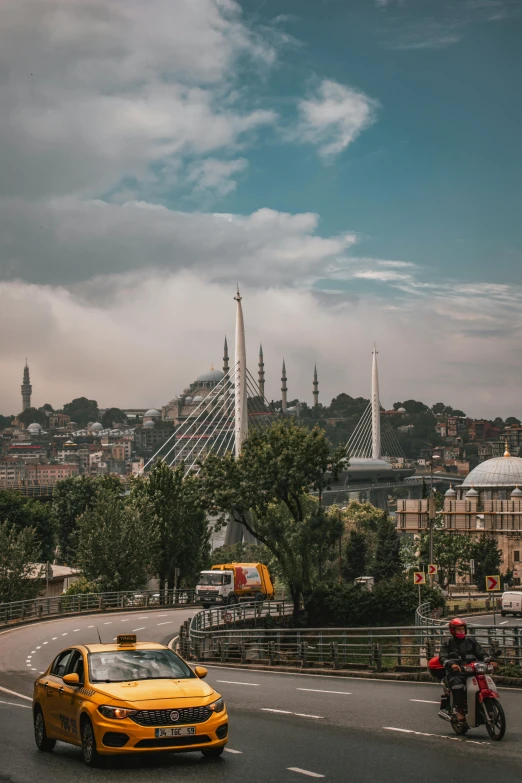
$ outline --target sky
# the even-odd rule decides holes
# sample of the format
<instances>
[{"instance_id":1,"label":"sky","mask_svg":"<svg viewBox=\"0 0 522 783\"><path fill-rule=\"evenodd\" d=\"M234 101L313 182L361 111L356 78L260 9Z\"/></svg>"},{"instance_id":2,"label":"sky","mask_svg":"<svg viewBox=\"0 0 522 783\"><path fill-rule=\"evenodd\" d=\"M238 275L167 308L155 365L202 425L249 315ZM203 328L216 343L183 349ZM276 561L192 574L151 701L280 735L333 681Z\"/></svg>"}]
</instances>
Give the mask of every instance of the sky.
<instances>
[{"instance_id":1,"label":"sky","mask_svg":"<svg viewBox=\"0 0 522 783\"><path fill-rule=\"evenodd\" d=\"M312 403L313 367L317 363L321 401L326 404L340 392L369 397L372 347L378 344L382 404L413 398L449 404L473 416L522 416L519 390L522 365L522 183L520 78L522 71L522 0L57 0L2 0L0 18L0 414L17 414L25 356L30 364L34 406L48 402L57 408L78 395L93 398L103 407L162 406L212 365L221 366L225 333L233 353L236 282L243 297L249 370L256 374L259 343L263 344L268 399L280 399L281 359L286 361L289 395Z\"/></svg>"}]
</instances>

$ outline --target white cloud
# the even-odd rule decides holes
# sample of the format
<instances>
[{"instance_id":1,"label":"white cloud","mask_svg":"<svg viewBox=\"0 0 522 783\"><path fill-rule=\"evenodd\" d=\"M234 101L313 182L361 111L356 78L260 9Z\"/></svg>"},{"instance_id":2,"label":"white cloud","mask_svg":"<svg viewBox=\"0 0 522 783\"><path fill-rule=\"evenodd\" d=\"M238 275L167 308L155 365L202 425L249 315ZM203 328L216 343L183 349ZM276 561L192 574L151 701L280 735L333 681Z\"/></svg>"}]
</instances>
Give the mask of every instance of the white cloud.
<instances>
[{"instance_id":1,"label":"white cloud","mask_svg":"<svg viewBox=\"0 0 522 783\"><path fill-rule=\"evenodd\" d=\"M299 101L298 107L300 115L300 120L297 136L303 140L317 145L322 158L330 159L341 153L355 140L359 133L375 121L379 103L360 91L325 78L311 97Z\"/></svg>"},{"instance_id":2,"label":"white cloud","mask_svg":"<svg viewBox=\"0 0 522 783\"><path fill-rule=\"evenodd\" d=\"M188 168L187 181L194 184L196 193L212 191L219 195L224 196L236 189L236 183L233 176L240 173L246 169L248 165L248 161L243 158L232 160L221 160L213 158L208 158L194 163Z\"/></svg>"}]
</instances>

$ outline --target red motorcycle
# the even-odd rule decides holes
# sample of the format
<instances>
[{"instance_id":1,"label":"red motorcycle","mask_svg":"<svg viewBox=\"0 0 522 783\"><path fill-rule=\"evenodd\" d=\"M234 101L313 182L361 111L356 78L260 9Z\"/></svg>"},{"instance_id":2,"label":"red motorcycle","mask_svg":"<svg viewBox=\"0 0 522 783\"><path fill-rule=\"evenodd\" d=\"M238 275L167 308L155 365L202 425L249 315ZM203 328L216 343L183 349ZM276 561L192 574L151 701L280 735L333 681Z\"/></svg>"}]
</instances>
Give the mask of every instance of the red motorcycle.
<instances>
[{"instance_id":1,"label":"red motorcycle","mask_svg":"<svg viewBox=\"0 0 522 783\"><path fill-rule=\"evenodd\" d=\"M457 711L453 702L452 693L445 678L445 670L437 656L429 662L429 670L442 684L443 692L439 717L444 720L450 722L455 733L459 735L465 735L469 729L484 725L492 741L500 741L504 736L506 728L506 719L494 682L490 675L494 672L494 666L489 658L482 662L475 660L463 662L453 653L451 657L452 663L459 665L461 673L466 674L466 705L465 710L466 718L464 722L457 720Z\"/></svg>"}]
</instances>

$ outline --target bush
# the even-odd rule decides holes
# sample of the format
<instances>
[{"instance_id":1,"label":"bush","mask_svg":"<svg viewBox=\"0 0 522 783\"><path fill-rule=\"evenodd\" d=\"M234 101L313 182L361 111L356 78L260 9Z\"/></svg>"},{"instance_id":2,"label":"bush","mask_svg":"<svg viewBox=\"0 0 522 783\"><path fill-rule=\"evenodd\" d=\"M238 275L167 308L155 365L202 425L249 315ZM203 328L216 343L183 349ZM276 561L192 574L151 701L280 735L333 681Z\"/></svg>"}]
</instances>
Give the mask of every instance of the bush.
<instances>
[{"instance_id":1,"label":"bush","mask_svg":"<svg viewBox=\"0 0 522 783\"><path fill-rule=\"evenodd\" d=\"M400 577L386 581L382 581L375 585L372 592L368 592L362 585L341 585L319 584L305 596L305 609L308 614L308 627L330 626L337 627L355 627L401 625L413 625L415 612L418 605L418 587ZM444 600L441 594L428 586L423 586L421 594L423 601L429 601L432 609L443 606Z\"/></svg>"},{"instance_id":2,"label":"bush","mask_svg":"<svg viewBox=\"0 0 522 783\"><path fill-rule=\"evenodd\" d=\"M89 581L83 576L82 576L73 583L68 589L64 591L64 595L72 595L87 594L98 593L99 589L95 582Z\"/></svg>"}]
</instances>

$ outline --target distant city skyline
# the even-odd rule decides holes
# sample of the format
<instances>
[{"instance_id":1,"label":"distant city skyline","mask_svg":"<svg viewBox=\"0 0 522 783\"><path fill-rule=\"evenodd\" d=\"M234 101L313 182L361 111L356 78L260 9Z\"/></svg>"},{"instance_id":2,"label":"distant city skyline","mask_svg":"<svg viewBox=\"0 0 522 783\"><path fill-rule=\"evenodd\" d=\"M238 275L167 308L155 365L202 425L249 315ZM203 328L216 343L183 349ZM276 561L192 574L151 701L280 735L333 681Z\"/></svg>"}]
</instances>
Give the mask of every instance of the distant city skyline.
<instances>
[{"instance_id":1,"label":"distant city skyline","mask_svg":"<svg viewBox=\"0 0 522 783\"><path fill-rule=\"evenodd\" d=\"M519 216L522 165L518 141L522 118L518 75L522 68L522 5L514 0L404 0L198 0L66 3L61 0L5 0L0 6L0 67L7 75L0 87L0 412L19 413L20 363L29 356L34 403L58 405L79 395L97 399L102 406L160 404L213 363L219 365L223 332L233 336L235 283L239 280L244 298L249 366L255 373L259 343L263 343L267 398L279 399L282 356L288 373L288 397L312 401L313 367L317 364L322 402L327 403L341 391L367 397L368 365L374 340L380 348L383 403L414 397L430 404L441 400L476 417L522 416L519 387L522 365L522 225Z\"/></svg>"}]
</instances>

